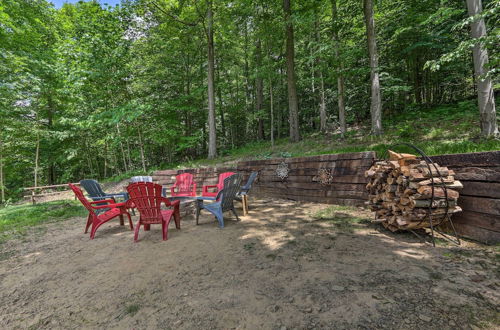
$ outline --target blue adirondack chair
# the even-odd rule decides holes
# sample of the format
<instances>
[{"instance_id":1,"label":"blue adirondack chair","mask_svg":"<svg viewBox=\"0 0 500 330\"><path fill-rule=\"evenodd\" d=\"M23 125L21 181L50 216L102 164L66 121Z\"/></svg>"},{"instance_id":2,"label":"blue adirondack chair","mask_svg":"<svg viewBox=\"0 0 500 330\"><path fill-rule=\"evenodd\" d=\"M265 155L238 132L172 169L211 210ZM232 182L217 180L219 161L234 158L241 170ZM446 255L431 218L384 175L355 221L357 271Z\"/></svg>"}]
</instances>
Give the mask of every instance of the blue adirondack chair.
<instances>
[{"instance_id":1,"label":"blue adirondack chair","mask_svg":"<svg viewBox=\"0 0 500 330\"><path fill-rule=\"evenodd\" d=\"M243 215L246 215L248 212L248 194L254 182L258 175L258 172L252 172L249 177L246 184L240 188L240 191L236 194L235 199L241 202L242 202L243 210Z\"/></svg>"},{"instance_id":2,"label":"blue adirondack chair","mask_svg":"<svg viewBox=\"0 0 500 330\"><path fill-rule=\"evenodd\" d=\"M128 201L128 193L124 192L118 193L105 193L99 183L95 180L90 179L80 180L80 185L85 189L90 198L94 201L109 199L114 199L118 197Z\"/></svg>"},{"instance_id":3,"label":"blue adirondack chair","mask_svg":"<svg viewBox=\"0 0 500 330\"><path fill-rule=\"evenodd\" d=\"M217 197L197 197L196 200L197 204L196 221L197 226L198 224L199 215L202 208L213 214L217 219L219 223L220 228L224 228L224 224L223 213L227 211L232 211L238 221L240 220L237 215L234 206L233 202L236 195L240 189L241 179L242 179L241 174L234 174L224 179L224 188L218 192ZM215 201L212 203L206 204L205 201Z\"/></svg>"}]
</instances>

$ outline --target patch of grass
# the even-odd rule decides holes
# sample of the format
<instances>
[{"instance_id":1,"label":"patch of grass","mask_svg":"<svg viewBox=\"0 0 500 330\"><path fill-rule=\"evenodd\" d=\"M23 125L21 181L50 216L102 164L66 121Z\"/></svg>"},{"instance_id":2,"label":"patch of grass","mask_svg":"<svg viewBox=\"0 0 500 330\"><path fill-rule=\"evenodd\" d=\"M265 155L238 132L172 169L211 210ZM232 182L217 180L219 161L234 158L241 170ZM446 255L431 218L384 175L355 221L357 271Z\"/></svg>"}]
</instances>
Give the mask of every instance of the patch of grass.
<instances>
[{"instance_id":1,"label":"patch of grass","mask_svg":"<svg viewBox=\"0 0 500 330\"><path fill-rule=\"evenodd\" d=\"M247 251L250 251L254 249L256 243L254 242L250 243L244 244L243 248Z\"/></svg>"},{"instance_id":2,"label":"patch of grass","mask_svg":"<svg viewBox=\"0 0 500 330\"><path fill-rule=\"evenodd\" d=\"M348 213L356 210L352 207L344 206L333 205L318 211L313 215L313 219L317 221L326 221L332 224L337 228L344 231L353 232L355 225L363 223L370 223L369 219L368 219L350 214Z\"/></svg>"},{"instance_id":3,"label":"patch of grass","mask_svg":"<svg viewBox=\"0 0 500 330\"><path fill-rule=\"evenodd\" d=\"M307 244L300 249L301 255L312 254L316 252L317 250L318 249L314 246L310 244Z\"/></svg>"},{"instance_id":4,"label":"patch of grass","mask_svg":"<svg viewBox=\"0 0 500 330\"><path fill-rule=\"evenodd\" d=\"M440 280L444 278L443 274L439 272L436 272L432 271L434 272L429 272L429 276L430 278L436 280Z\"/></svg>"},{"instance_id":5,"label":"patch of grass","mask_svg":"<svg viewBox=\"0 0 500 330\"><path fill-rule=\"evenodd\" d=\"M132 304L127 306L126 306L125 310L125 314L132 316L133 316L140 310L140 306L137 304Z\"/></svg>"},{"instance_id":6,"label":"patch of grass","mask_svg":"<svg viewBox=\"0 0 500 330\"><path fill-rule=\"evenodd\" d=\"M334 213L339 212L347 212L355 210L353 207L338 205L332 205L320 210L316 212L313 216L314 219L318 220L322 220L331 218Z\"/></svg>"},{"instance_id":7,"label":"patch of grass","mask_svg":"<svg viewBox=\"0 0 500 330\"><path fill-rule=\"evenodd\" d=\"M11 238L25 235L28 229L43 223L65 220L74 217L86 216L86 211L80 203L76 201L54 201L35 205L27 204L8 206L0 209L0 244Z\"/></svg>"},{"instance_id":8,"label":"patch of grass","mask_svg":"<svg viewBox=\"0 0 500 330\"><path fill-rule=\"evenodd\" d=\"M267 253L266 258L268 258L274 261L277 257L277 255L275 254L268 254Z\"/></svg>"}]
</instances>

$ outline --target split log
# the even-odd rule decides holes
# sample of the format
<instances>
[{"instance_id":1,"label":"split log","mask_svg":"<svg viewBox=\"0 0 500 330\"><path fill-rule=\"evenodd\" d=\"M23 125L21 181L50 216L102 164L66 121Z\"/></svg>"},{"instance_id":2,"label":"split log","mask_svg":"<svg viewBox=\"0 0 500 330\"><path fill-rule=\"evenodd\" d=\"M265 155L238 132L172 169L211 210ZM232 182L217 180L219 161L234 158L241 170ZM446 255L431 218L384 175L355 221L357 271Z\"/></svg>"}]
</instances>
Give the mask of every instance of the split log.
<instances>
[{"instance_id":1,"label":"split log","mask_svg":"<svg viewBox=\"0 0 500 330\"><path fill-rule=\"evenodd\" d=\"M389 150L389 160L375 162L373 166L364 173L368 181L365 187L369 194L367 203L369 207L375 214L375 219L371 222L380 223L386 228L392 231L425 228L431 225L436 226L448 220L450 215L462 211L456 204L460 194L455 190L463 188L461 182L455 179L453 170L434 164L429 167L426 162L419 159L414 155L397 153Z\"/></svg>"}]
</instances>

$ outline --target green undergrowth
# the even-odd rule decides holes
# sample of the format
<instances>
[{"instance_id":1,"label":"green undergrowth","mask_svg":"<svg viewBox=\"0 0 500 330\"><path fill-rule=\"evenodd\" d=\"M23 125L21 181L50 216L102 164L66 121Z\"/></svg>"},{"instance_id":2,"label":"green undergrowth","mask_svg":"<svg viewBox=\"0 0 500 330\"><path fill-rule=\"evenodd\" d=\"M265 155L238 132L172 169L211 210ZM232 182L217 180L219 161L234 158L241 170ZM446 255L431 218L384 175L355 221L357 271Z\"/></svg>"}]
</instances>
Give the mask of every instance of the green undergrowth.
<instances>
[{"instance_id":1,"label":"green undergrowth","mask_svg":"<svg viewBox=\"0 0 500 330\"><path fill-rule=\"evenodd\" d=\"M455 104L443 105L432 108L411 107L404 112L396 115L384 114L383 127L385 133L381 136L371 136L369 125L348 125L348 131L343 139L339 134L325 134L315 133L305 134L299 143L290 143L287 137L276 140L274 146L268 141L261 141L251 142L237 148L229 149L218 148L219 157L212 159L201 159L170 164L165 164L159 168L150 168L147 173L137 170L102 180L104 182L117 182L135 175L149 175L158 169L187 168L222 166L227 166L234 162L249 160L311 156L325 154L332 154L354 152L375 151L379 157L383 156L389 148L397 151L415 153L414 149L404 146L395 146L396 144L405 143L414 144L429 155L449 154L500 150L500 140L480 138L479 114L474 101L463 101Z\"/></svg>"},{"instance_id":2,"label":"green undergrowth","mask_svg":"<svg viewBox=\"0 0 500 330\"><path fill-rule=\"evenodd\" d=\"M220 157L212 160L203 159L191 162L185 162L176 166L185 168L189 167L212 166L224 163L245 160L296 157L353 152L376 151L379 156L385 153L388 148L393 148L401 152L414 152L414 150L404 146L393 147L399 143L412 143L429 155L462 153L500 150L500 139L480 139L479 116L477 108L473 101L465 101L450 105L443 105L429 109L417 108L410 109L400 114L395 115L385 114L383 124L384 132L382 136L371 136L369 126L362 126L350 127L344 139L338 134L325 135L317 133L306 135L299 143L290 143L287 138L278 139L273 147L269 141L252 142L238 148L227 150L219 150Z\"/></svg>"},{"instance_id":3,"label":"green undergrowth","mask_svg":"<svg viewBox=\"0 0 500 330\"><path fill-rule=\"evenodd\" d=\"M53 201L34 205L28 204L14 205L0 208L0 244L11 238L18 237L25 235L28 229L40 224L65 220L74 217L80 217L85 215L86 211L78 201Z\"/></svg>"}]
</instances>

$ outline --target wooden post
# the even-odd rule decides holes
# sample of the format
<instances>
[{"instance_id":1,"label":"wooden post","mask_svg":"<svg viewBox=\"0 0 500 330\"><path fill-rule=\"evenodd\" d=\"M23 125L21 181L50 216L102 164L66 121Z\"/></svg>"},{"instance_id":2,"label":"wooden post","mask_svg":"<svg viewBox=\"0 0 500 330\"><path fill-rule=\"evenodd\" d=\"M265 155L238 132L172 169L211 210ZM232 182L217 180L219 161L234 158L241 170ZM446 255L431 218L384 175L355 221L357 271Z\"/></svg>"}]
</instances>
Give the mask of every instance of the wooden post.
<instances>
[{"instance_id":1,"label":"wooden post","mask_svg":"<svg viewBox=\"0 0 500 330\"><path fill-rule=\"evenodd\" d=\"M248 197L247 195L243 195L242 198L243 214L245 217L248 213Z\"/></svg>"}]
</instances>

